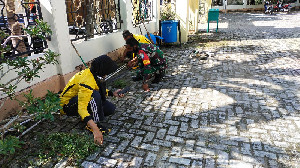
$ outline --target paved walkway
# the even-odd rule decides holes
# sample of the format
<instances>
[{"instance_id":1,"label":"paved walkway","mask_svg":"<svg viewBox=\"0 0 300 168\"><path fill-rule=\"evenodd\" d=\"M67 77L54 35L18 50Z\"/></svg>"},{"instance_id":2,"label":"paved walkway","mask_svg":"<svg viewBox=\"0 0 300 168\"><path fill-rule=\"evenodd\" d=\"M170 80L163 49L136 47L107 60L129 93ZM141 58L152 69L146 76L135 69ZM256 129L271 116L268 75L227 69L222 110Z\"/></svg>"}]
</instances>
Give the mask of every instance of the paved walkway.
<instances>
[{"instance_id":1,"label":"paved walkway","mask_svg":"<svg viewBox=\"0 0 300 168\"><path fill-rule=\"evenodd\" d=\"M222 167L238 168L259 167L300 167L300 33L300 11L289 14L266 15L261 13L232 13L220 16L220 28L218 33L214 33L214 24L211 25L211 33L205 33L207 24L201 29L202 33L192 36L190 42L181 48L163 48L169 63L169 70L163 82L157 85L153 85L150 93L141 92L141 83L133 83L131 92L123 99L111 100L117 102L118 112L108 120L113 127L111 134L105 137L104 150L100 150L85 160L81 165L85 167L201 167L209 168ZM208 60L201 60L199 56L209 54Z\"/></svg>"}]
</instances>

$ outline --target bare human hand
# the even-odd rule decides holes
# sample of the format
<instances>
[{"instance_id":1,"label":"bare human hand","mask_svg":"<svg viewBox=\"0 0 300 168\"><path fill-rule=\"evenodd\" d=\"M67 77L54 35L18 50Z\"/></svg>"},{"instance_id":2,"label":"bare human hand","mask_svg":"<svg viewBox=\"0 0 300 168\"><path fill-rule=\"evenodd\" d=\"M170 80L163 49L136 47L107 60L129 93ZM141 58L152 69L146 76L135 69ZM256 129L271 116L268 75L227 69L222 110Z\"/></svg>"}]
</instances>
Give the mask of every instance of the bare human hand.
<instances>
[{"instance_id":1,"label":"bare human hand","mask_svg":"<svg viewBox=\"0 0 300 168\"><path fill-rule=\"evenodd\" d=\"M102 133L95 122L91 119L91 120L88 121L87 124L92 130L93 131L94 139L94 143L98 145L102 145L103 141L103 137Z\"/></svg>"},{"instance_id":2,"label":"bare human hand","mask_svg":"<svg viewBox=\"0 0 300 168\"><path fill-rule=\"evenodd\" d=\"M112 94L116 97L124 97L124 94L119 94L117 93L121 91L121 89L119 89L117 90Z\"/></svg>"}]
</instances>

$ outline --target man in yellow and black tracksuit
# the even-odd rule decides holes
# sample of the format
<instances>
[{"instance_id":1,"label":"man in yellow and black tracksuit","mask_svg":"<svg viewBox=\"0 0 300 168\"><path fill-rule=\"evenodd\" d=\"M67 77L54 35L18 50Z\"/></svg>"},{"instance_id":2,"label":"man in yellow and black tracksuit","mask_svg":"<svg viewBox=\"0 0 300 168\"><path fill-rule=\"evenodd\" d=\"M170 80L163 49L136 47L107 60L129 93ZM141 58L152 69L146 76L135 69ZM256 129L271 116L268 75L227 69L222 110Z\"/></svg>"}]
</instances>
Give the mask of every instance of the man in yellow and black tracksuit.
<instances>
[{"instance_id":1,"label":"man in yellow and black tracksuit","mask_svg":"<svg viewBox=\"0 0 300 168\"><path fill-rule=\"evenodd\" d=\"M98 144L102 144L103 140L103 136L100 130L96 124L104 120L104 117L112 114L115 112L116 106L110 102L106 100L106 96L112 96L121 97L125 96L117 94L120 90L114 92L106 90L106 85L104 80L105 76L113 72L117 69L117 65L106 55L102 55L94 59L91 64L91 68L88 68L77 73L71 78L66 86L60 96L61 100L61 105L63 108L61 111L62 114L71 115L69 116L79 115L81 118L93 132L94 136L94 141Z\"/></svg>"}]
</instances>

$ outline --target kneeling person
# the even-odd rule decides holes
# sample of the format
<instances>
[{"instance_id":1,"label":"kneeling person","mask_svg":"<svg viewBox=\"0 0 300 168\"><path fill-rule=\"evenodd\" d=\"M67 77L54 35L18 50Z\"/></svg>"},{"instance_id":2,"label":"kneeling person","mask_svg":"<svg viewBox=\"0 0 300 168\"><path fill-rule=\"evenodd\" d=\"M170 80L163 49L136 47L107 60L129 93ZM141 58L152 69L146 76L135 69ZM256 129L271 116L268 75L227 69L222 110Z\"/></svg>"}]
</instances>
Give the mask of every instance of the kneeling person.
<instances>
[{"instance_id":1,"label":"kneeling person","mask_svg":"<svg viewBox=\"0 0 300 168\"><path fill-rule=\"evenodd\" d=\"M88 68L77 73L71 78L66 86L60 96L61 100L61 105L63 108L60 113L71 116L80 115L81 118L87 125L92 131L94 136L94 142L97 144L103 144L103 137L102 133L98 127L97 123L104 120L104 117L112 114L115 112L116 106L110 102L106 100L106 96L110 96L123 97L124 95L119 95L118 93L120 90L114 92L106 90L106 85L104 80L105 76L113 72L117 69L117 65L111 60L111 58L105 55L103 55L94 59L91 64L91 68Z\"/></svg>"},{"instance_id":2,"label":"kneeling person","mask_svg":"<svg viewBox=\"0 0 300 168\"><path fill-rule=\"evenodd\" d=\"M143 84L142 88L146 91L150 91L148 84L150 79L150 78L155 77L152 83L159 83L165 74L165 71L167 67L167 62L163 55L163 52L156 47L155 45L151 44L145 44L139 43L136 39L132 38L130 38L126 40L126 47L128 52L133 52L133 58L132 60L128 62L128 66L131 67L136 66L138 67L137 72L136 80L140 78L141 79L143 80Z\"/></svg>"}]
</instances>

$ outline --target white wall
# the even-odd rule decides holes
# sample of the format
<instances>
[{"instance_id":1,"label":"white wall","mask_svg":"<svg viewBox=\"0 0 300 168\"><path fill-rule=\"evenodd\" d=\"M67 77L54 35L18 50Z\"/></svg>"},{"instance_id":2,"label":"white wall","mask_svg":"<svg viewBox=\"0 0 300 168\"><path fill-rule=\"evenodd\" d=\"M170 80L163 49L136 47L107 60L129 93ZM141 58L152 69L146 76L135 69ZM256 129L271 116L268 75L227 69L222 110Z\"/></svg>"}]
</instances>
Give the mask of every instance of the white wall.
<instances>
[{"instance_id":1,"label":"white wall","mask_svg":"<svg viewBox=\"0 0 300 168\"><path fill-rule=\"evenodd\" d=\"M48 45L51 50L60 54L59 61L60 65L48 65L43 72L40 73L40 78L36 78L33 82L29 83L23 82L18 85L18 91L22 89L26 88L39 82L58 74L63 75L74 71L76 66L82 64L81 60L77 55L71 44L68 27L66 9L65 0L40 0L42 11L43 19L50 24L53 33L51 37L51 41L48 41ZM96 36L93 38L86 41L77 41L73 43L84 60L86 62L87 62L98 56L102 55L115 50L123 46L125 43L122 36L122 32L127 29L136 34L140 34L139 27L134 27L132 23L132 13L131 0L120 0L120 7L121 19L123 22L121 25L121 29L116 32L106 35ZM149 32L153 32L158 31L158 21L157 17L159 16L159 0L153 0L153 10L154 16L153 20L149 23L145 23L146 28ZM4 83L9 80L8 78L6 79L0 79L0 83ZM142 29L143 34L146 34L146 31L143 25L140 25ZM16 72L12 72L10 76L16 76Z\"/></svg>"},{"instance_id":2,"label":"white wall","mask_svg":"<svg viewBox=\"0 0 300 168\"><path fill-rule=\"evenodd\" d=\"M181 38L181 42L185 43L186 42L188 41L189 25L189 0L177 0L176 3L176 12L177 16L180 21Z\"/></svg>"}]
</instances>

